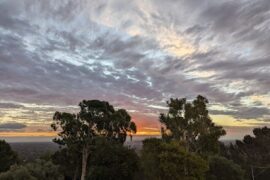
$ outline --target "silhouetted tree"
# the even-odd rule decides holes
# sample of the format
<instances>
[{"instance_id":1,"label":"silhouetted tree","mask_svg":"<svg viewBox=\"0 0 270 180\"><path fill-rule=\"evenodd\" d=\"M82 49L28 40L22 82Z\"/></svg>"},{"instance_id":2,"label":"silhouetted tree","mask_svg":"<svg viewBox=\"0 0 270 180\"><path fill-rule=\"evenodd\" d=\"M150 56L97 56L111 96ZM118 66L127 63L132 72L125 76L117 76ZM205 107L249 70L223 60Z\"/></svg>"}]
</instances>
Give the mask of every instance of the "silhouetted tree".
<instances>
[{"instance_id":1,"label":"silhouetted tree","mask_svg":"<svg viewBox=\"0 0 270 180\"><path fill-rule=\"evenodd\" d=\"M51 158L53 163L59 165L59 172L65 176L65 179L71 179L75 180L79 179L78 177L81 170L81 154L76 151L72 151L71 149L65 148L61 148L61 149L57 151L53 154Z\"/></svg>"},{"instance_id":2,"label":"silhouetted tree","mask_svg":"<svg viewBox=\"0 0 270 180\"><path fill-rule=\"evenodd\" d=\"M182 180L201 180L205 178L205 173L208 169L207 161L206 161L199 156L194 153L186 151L184 147L180 145L178 141L165 142L160 139L147 139L143 141L143 148L141 154L141 161L144 172L146 179L169 180L167 179Z\"/></svg>"},{"instance_id":3,"label":"silhouetted tree","mask_svg":"<svg viewBox=\"0 0 270 180\"><path fill-rule=\"evenodd\" d=\"M163 139L168 140L172 139L183 142L185 144L188 151L203 153L218 153L219 144L218 139L222 136L226 134L225 130L220 126L216 126L212 121L209 115L207 108L208 100L202 96L199 95L196 99L191 102L187 102L186 98L180 99L171 99L167 103L169 110L167 114L160 114L160 121L163 125L162 132Z\"/></svg>"},{"instance_id":4,"label":"silhouetted tree","mask_svg":"<svg viewBox=\"0 0 270 180\"><path fill-rule=\"evenodd\" d=\"M9 144L4 141L5 140L0 140L0 172L3 172L9 170L10 166L18 162L18 158L17 154L13 151Z\"/></svg>"},{"instance_id":5,"label":"silhouetted tree","mask_svg":"<svg viewBox=\"0 0 270 180\"><path fill-rule=\"evenodd\" d=\"M87 179L92 180L124 180L128 179L132 180L139 168L139 159L137 155L134 150L128 148L123 146L123 145L116 142L111 141L107 141L101 138L96 142L95 150L94 148L92 155L89 159L89 165L90 163Z\"/></svg>"},{"instance_id":6,"label":"silhouetted tree","mask_svg":"<svg viewBox=\"0 0 270 180\"><path fill-rule=\"evenodd\" d=\"M255 128L253 131L254 137L247 135L244 137L242 141L236 140L235 144L231 144L225 154L226 157L233 160L235 162L242 166L242 168L246 170L247 173L251 180L252 179L261 180L270 179L270 128L264 127L262 128Z\"/></svg>"},{"instance_id":7,"label":"silhouetted tree","mask_svg":"<svg viewBox=\"0 0 270 180\"><path fill-rule=\"evenodd\" d=\"M84 180L87 173L87 164L93 142L96 137L105 137L111 141L118 141L124 143L125 140L128 133L136 133L136 127L135 123L131 121L131 118L127 112L123 109L115 110L108 102L96 100L90 100L88 101L84 100L79 103L80 111L78 114L62 113L56 112L54 116L54 122L51 126L56 132L60 127L60 131L58 134L59 138L57 138L53 141L61 145L66 145L68 149L73 149L78 150L81 155L82 162L81 165L81 180Z\"/></svg>"},{"instance_id":8,"label":"silhouetted tree","mask_svg":"<svg viewBox=\"0 0 270 180\"><path fill-rule=\"evenodd\" d=\"M232 161L220 156L211 156L209 159L209 170L207 173L206 179L209 180L244 180L244 172L239 165L236 164Z\"/></svg>"}]
</instances>

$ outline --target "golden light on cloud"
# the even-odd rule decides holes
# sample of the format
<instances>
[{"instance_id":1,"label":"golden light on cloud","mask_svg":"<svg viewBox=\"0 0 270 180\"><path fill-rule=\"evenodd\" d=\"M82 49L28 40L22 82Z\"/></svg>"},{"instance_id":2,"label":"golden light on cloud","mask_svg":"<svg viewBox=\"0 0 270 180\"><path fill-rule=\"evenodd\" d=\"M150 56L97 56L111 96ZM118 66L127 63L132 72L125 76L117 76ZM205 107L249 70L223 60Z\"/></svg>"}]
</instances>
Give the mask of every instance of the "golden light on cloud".
<instances>
[{"instance_id":1,"label":"golden light on cloud","mask_svg":"<svg viewBox=\"0 0 270 180\"><path fill-rule=\"evenodd\" d=\"M267 106L269 107L270 105L270 94L266 95L256 95L250 96L250 99L253 101L262 103L262 105Z\"/></svg>"},{"instance_id":2,"label":"golden light on cloud","mask_svg":"<svg viewBox=\"0 0 270 180\"><path fill-rule=\"evenodd\" d=\"M245 127L252 127L260 125L263 126L265 125L265 122L259 121L255 119L237 119L229 115L211 115L211 118L214 120L212 121L218 125L224 126L228 126Z\"/></svg>"},{"instance_id":3,"label":"golden light on cloud","mask_svg":"<svg viewBox=\"0 0 270 180\"><path fill-rule=\"evenodd\" d=\"M183 38L181 37L174 31L168 30L170 29L162 29L161 32L158 37L159 41L164 48L164 49L175 56L179 56L179 57L183 56L187 56L195 52L196 48L189 42Z\"/></svg>"},{"instance_id":4,"label":"golden light on cloud","mask_svg":"<svg viewBox=\"0 0 270 180\"><path fill-rule=\"evenodd\" d=\"M194 78L208 78L215 75L217 73L214 71L189 71L191 72L187 72L186 74L191 76L192 78L196 77Z\"/></svg>"},{"instance_id":5,"label":"golden light on cloud","mask_svg":"<svg viewBox=\"0 0 270 180\"><path fill-rule=\"evenodd\" d=\"M57 133L53 132L0 132L0 137L53 137L57 136Z\"/></svg>"},{"instance_id":6,"label":"golden light on cloud","mask_svg":"<svg viewBox=\"0 0 270 180\"><path fill-rule=\"evenodd\" d=\"M140 131L135 134L141 136L143 135L144 137L144 135L151 136L155 136L153 135L157 136L161 134L160 131Z\"/></svg>"},{"instance_id":7,"label":"golden light on cloud","mask_svg":"<svg viewBox=\"0 0 270 180\"><path fill-rule=\"evenodd\" d=\"M242 122L238 121L234 118L232 116L226 115L211 115L211 117L214 123L218 124L216 125L227 126L245 126Z\"/></svg>"},{"instance_id":8,"label":"golden light on cloud","mask_svg":"<svg viewBox=\"0 0 270 180\"><path fill-rule=\"evenodd\" d=\"M168 53L174 56L181 57L190 55L196 51L196 48L191 42L180 35L174 30L166 27L150 27L151 31L151 34L144 32L144 30L139 28L133 28L127 32L129 35L134 36L141 35L139 36L149 37L153 36L157 41L162 49L163 47L164 52ZM201 51L205 51L207 49L201 49Z\"/></svg>"}]
</instances>

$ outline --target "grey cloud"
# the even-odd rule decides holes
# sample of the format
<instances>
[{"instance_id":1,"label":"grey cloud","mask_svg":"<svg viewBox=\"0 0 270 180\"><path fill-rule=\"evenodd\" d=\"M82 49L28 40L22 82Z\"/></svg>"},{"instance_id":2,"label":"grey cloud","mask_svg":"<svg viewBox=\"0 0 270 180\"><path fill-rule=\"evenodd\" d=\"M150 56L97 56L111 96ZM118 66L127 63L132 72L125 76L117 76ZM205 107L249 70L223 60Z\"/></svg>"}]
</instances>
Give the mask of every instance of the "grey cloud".
<instances>
[{"instance_id":1,"label":"grey cloud","mask_svg":"<svg viewBox=\"0 0 270 180\"><path fill-rule=\"evenodd\" d=\"M26 127L28 127L24 124L15 122L11 122L7 123L1 123L0 126L0 130L15 130L22 129Z\"/></svg>"},{"instance_id":2,"label":"grey cloud","mask_svg":"<svg viewBox=\"0 0 270 180\"><path fill-rule=\"evenodd\" d=\"M23 108L24 106L20 104L8 103L0 103L0 109L3 109L1 108L6 109L12 109Z\"/></svg>"},{"instance_id":3,"label":"grey cloud","mask_svg":"<svg viewBox=\"0 0 270 180\"><path fill-rule=\"evenodd\" d=\"M209 24L212 22L214 22L212 27L218 31L222 31L225 30L230 31L233 29L238 28L239 25L237 16L238 17L239 17L237 14L240 9L241 3L240 3L237 1L229 1L224 3L214 4L207 7L204 12L202 12L201 16L207 19Z\"/></svg>"},{"instance_id":4,"label":"grey cloud","mask_svg":"<svg viewBox=\"0 0 270 180\"><path fill-rule=\"evenodd\" d=\"M237 108L233 108L236 110L232 111L227 111L211 110L210 113L212 114L216 114L220 115L223 114L227 115L231 115L239 119L252 119L261 118L265 120L265 121L269 121L269 119L264 119L265 114L266 115L270 115L270 110L268 108L260 107L239 107Z\"/></svg>"},{"instance_id":5,"label":"grey cloud","mask_svg":"<svg viewBox=\"0 0 270 180\"><path fill-rule=\"evenodd\" d=\"M270 4L268 0L260 0L258 1L233 1L217 3L213 5L209 5L200 16L200 19L212 26L212 30L220 36L221 41L226 37L230 39L234 43L238 43L244 45L250 44L257 51L264 49L266 54L270 46L268 33L269 31L269 14Z\"/></svg>"},{"instance_id":6,"label":"grey cloud","mask_svg":"<svg viewBox=\"0 0 270 180\"><path fill-rule=\"evenodd\" d=\"M213 3L205 1L162 1L150 2L153 11L147 11L148 9L141 4L128 2L126 6L121 6L121 12L129 12L128 19L119 19L119 27L109 27L104 23L99 21L98 17L102 18L104 12L111 12L111 16L119 17L119 3L107 2L91 4L91 1L26 1L22 3L4 1L0 8L0 37L0 95L3 100L42 104L75 105L81 100L98 98L111 101L118 105L126 106L132 109L148 112L153 110L148 108L148 104L157 104L169 97L188 97L192 98L199 94L205 95L215 102L231 104L236 108L244 105L239 103L241 98L250 96L256 92L261 94L269 92L269 69L262 72L261 68L269 68L269 56L251 57L232 54L227 48L233 43L240 43L259 44L264 48L269 47L266 41L270 38L266 33L267 29L261 30L251 29L252 25L264 25L268 5L267 1L261 1L254 7L252 3L234 2L225 3L221 1ZM165 53L161 56L155 56L154 53L164 52L164 48L151 34L159 33L159 27L171 28L180 37L189 38L190 42L197 46L201 46L205 43L215 43L205 53L198 50L188 57L176 57ZM243 80L251 79L255 82L256 88L237 93L227 92L215 85L221 85L225 88L228 83L238 79ZM187 77L186 73L194 71L203 71L215 70L216 74L212 77L204 79L199 77ZM142 27L147 36L132 36L120 30L132 28L134 26ZM239 108L233 116L237 117L242 113L242 117L250 118L252 115L244 108ZM269 112L254 108L249 110L257 117ZM37 117L37 113L29 111L21 118ZM45 114L41 119L45 119L50 116ZM193 8L193 14L187 13ZM49 108L42 113L50 112ZM90 8L92 13L87 14ZM219 47L215 47L218 42ZM7 9L1 12L3 8Z\"/></svg>"}]
</instances>

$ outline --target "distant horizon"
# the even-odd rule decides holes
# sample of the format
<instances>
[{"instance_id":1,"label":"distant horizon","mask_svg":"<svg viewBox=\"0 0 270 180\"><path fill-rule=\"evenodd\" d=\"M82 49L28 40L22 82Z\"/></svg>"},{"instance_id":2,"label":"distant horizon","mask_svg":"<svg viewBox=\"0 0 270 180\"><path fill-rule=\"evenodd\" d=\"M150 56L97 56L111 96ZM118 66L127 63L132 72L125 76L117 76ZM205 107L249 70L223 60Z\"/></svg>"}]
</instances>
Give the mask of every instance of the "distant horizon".
<instances>
[{"instance_id":1,"label":"distant horizon","mask_svg":"<svg viewBox=\"0 0 270 180\"><path fill-rule=\"evenodd\" d=\"M43 143L48 142L55 143L48 137L14 137L10 138L10 137L8 138L3 138L5 139L0 138L0 140L4 140L9 143ZM136 139L136 135L132 141L142 141L143 139L150 138L160 138L162 137L152 136L142 136L145 138L140 139ZM227 139L221 138L220 141L226 141L224 142L228 141L243 140L241 139ZM125 142L132 142L129 139Z\"/></svg>"},{"instance_id":2,"label":"distant horizon","mask_svg":"<svg viewBox=\"0 0 270 180\"><path fill-rule=\"evenodd\" d=\"M47 136L32 137L34 136L25 136L23 137L0 137L0 140L6 140L8 142L52 142L52 141L54 137L49 136L45 137ZM133 138L133 140L144 139L144 137L160 137L162 136L152 135L134 135ZM130 139L128 136L126 140L128 143L130 140Z\"/></svg>"},{"instance_id":3,"label":"distant horizon","mask_svg":"<svg viewBox=\"0 0 270 180\"><path fill-rule=\"evenodd\" d=\"M15 136L11 137L0 137L0 140L4 140L9 143L17 143L21 142L23 143L32 142L53 142L52 139L58 136L16 136L18 137ZM142 140L146 138L152 138L150 137L157 138L161 138L161 135L138 135L134 134L132 139L133 141ZM221 141L227 141L242 140L244 136L245 135L242 136L237 137L239 138L227 137L225 136L220 138ZM130 142L130 138L131 137L127 136L126 142ZM250 135L253 136L253 134L251 133L249 134L244 134L246 135Z\"/></svg>"}]
</instances>

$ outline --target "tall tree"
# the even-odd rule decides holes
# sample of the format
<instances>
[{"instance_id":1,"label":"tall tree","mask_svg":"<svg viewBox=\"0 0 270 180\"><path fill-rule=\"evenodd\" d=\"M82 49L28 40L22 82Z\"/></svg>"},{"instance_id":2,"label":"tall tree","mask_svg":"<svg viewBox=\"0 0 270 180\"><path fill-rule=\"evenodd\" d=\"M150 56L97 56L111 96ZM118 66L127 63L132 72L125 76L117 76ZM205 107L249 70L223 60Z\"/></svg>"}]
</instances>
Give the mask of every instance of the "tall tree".
<instances>
[{"instance_id":1,"label":"tall tree","mask_svg":"<svg viewBox=\"0 0 270 180\"><path fill-rule=\"evenodd\" d=\"M91 147L95 141L96 137L104 137L111 141L118 141L124 143L125 140L128 133L136 133L136 127L135 123L131 121L131 118L125 109L114 110L116 109L106 101L92 100L84 100L79 103L80 111L78 114L75 114L56 112L53 118L54 122L51 126L56 132L60 127L60 131L57 138L53 141L61 145L66 145L68 148L77 150L81 155L82 159L81 168L81 180L85 180L88 159L91 151Z\"/></svg>"},{"instance_id":2,"label":"tall tree","mask_svg":"<svg viewBox=\"0 0 270 180\"><path fill-rule=\"evenodd\" d=\"M171 99L167 103L169 109L168 113L160 115L160 122L163 124L162 133L163 138L168 140L171 139L177 140L185 143L186 147L189 151L193 151L202 153L205 152L210 152L217 153L219 145L218 140L221 136L226 134L225 130L221 127L214 124L211 119L208 112L207 108L208 100L204 97L199 95L196 99L189 103L185 98L179 99Z\"/></svg>"},{"instance_id":3,"label":"tall tree","mask_svg":"<svg viewBox=\"0 0 270 180\"><path fill-rule=\"evenodd\" d=\"M248 174L246 175L250 177L250 179L262 180L266 179L270 179L270 128L266 127L262 127L264 128L255 128L253 131L254 136L246 135L243 139L242 141L238 140L237 140L235 144L231 144L228 149L226 153L225 151L225 156L230 159L242 166L242 168L246 170Z\"/></svg>"},{"instance_id":4,"label":"tall tree","mask_svg":"<svg viewBox=\"0 0 270 180\"><path fill-rule=\"evenodd\" d=\"M17 154L13 151L8 143L3 140L0 140L0 172L2 172L7 171L10 167L12 165L18 162L18 158Z\"/></svg>"}]
</instances>

